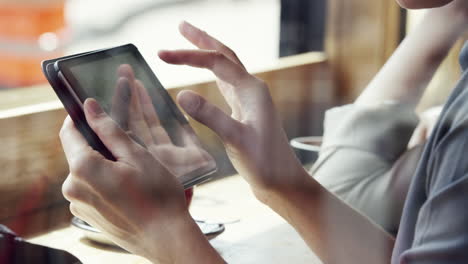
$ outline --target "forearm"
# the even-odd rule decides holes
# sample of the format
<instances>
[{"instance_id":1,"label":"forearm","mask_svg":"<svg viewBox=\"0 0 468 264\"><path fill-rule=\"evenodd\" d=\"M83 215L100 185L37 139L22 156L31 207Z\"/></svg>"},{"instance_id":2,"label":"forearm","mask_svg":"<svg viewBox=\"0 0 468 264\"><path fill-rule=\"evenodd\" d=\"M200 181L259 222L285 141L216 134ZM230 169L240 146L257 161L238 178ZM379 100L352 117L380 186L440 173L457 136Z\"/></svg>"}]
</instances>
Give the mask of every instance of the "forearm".
<instances>
[{"instance_id":1,"label":"forearm","mask_svg":"<svg viewBox=\"0 0 468 264\"><path fill-rule=\"evenodd\" d=\"M394 239L383 230L374 224L368 219L347 205L325 189L311 177L304 175L305 182L295 190L287 191L270 195L266 202L270 207L289 222L299 233L308 245L321 259L325 263L389 263L394 243Z\"/></svg>"},{"instance_id":2,"label":"forearm","mask_svg":"<svg viewBox=\"0 0 468 264\"><path fill-rule=\"evenodd\" d=\"M457 10L452 6L448 6L443 8L429 10L419 25L410 33L388 61L355 102L358 104L372 104L389 100L407 103L415 107L418 103L425 89L429 83L438 67L445 57L450 49L459 37L465 31L467 21L465 13Z\"/></svg>"}]
</instances>

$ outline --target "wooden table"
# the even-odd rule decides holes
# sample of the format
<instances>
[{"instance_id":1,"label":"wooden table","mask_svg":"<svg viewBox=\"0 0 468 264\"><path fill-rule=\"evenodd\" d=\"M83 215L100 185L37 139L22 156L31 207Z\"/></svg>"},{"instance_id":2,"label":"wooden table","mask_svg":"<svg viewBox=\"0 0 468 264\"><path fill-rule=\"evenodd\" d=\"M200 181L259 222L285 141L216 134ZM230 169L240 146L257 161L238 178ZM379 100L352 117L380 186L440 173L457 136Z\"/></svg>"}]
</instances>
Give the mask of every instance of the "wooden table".
<instances>
[{"instance_id":1,"label":"wooden table","mask_svg":"<svg viewBox=\"0 0 468 264\"><path fill-rule=\"evenodd\" d=\"M225 232L210 241L211 243L228 263L281 263L308 264L321 263L318 259L308 248L295 231L279 216L255 199L248 186L239 176L231 176L196 188L193 202L190 211L195 219L224 222L226 226ZM66 250L76 256L85 264L98 263L150 263L144 259L111 247L100 246L91 242L84 238L81 230L70 226L30 239L31 242L52 247Z\"/></svg>"}]
</instances>

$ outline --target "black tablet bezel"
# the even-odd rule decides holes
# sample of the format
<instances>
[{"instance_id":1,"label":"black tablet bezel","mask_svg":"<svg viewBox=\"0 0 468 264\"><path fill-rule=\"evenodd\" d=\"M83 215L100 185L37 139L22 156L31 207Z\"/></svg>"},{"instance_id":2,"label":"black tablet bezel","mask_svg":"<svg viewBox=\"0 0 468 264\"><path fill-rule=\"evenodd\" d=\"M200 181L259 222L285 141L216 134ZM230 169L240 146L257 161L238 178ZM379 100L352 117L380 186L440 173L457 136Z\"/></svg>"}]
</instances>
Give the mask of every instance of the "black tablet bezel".
<instances>
[{"instance_id":1,"label":"black tablet bezel","mask_svg":"<svg viewBox=\"0 0 468 264\"><path fill-rule=\"evenodd\" d=\"M46 78L62 103L65 109L73 121L77 128L82 134L93 149L99 152L108 159L114 161L116 160L112 154L105 146L99 138L89 126L86 121L83 111L82 106L78 104L73 98L73 96L67 88L58 77L58 71L56 70L54 65L57 60L70 58L90 53L92 52L77 54L56 59L46 60L42 62L42 70ZM95 52L99 51L92 51Z\"/></svg>"},{"instance_id":2,"label":"black tablet bezel","mask_svg":"<svg viewBox=\"0 0 468 264\"><path fill-rule=\"evenodd\" d=\"M136 47L132 44L129 44L117 47L110 49L85 54L81 56L58 60L55 64L55 68L64 75L82 103L87 99L85 91L80 86L70 69L71 68L78 65L92 62L98 60L112 57L112 56L127 52L132 54L136 58L138 63L143 67L151 80L156 83L155 87L163 87L162 85ZM165 88L159 89L157 88L160 95L162 96L174 115L181 124L187 124L188 122L178 108Z\"/></svg>"}]
</instances>

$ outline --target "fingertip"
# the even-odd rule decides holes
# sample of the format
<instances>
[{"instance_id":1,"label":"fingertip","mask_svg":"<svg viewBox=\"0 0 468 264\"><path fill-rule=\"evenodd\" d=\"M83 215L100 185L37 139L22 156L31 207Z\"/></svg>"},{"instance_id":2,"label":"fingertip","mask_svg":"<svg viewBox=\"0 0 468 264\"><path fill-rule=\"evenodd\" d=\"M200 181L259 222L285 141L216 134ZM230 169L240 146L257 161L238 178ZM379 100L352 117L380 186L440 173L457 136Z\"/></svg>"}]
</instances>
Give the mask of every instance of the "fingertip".
<instances>
[{"instance_id":1,"label":"fingertip","mask_svg":"<svg viewBox=\"0 0 468 264\"><path fill-rule=\"evenodd\" d=\"M186 26L187 26L188 22L184 20L182 20L179 24L178 28L180 33L183 34L184 34Z\"/></svg>"},{"instance_id":2,"label":"fingertip","mask_svg":"<svg viewBox=\"0 0 468 264\"><path fill-rule=\"evenodd\" d=\"M180 22L179 26L179 30L182 35L184 35L188 33L192 30L199 29L193 25L185 20L184 20Z\"/></svg>"},{"instance_id":3,"label":"fingertip","mask_svg":"<svg viewBox=\"0 0 468 264\"><path fill-rule=\"evenodd\" d=\"M128 64L123 64L119 66L117 70L118 76L126 77L130 79L134 78L134 72L132 67Z\"/></svg>"},{"instance_id":4,"label":"fingertip","mask_svg":"<svg viewBox=\"0 0 468 264\"><path fill-rule=\"evenodd\" d=\"M185 100L185 97L190 96L187 94L194 93L188 90L183 90L179 92L176 97L177 101L180 102L181 100Z\"/></svg>"},{"instance_id":5,"label":"fingertip","mask_svg":"<svg viewBox=\"0 0 468 264\"><path fill-rule=\"evenodd\" d=\"M159 51L158 52L158 57L164 61L167 62L170 60L171 56L171 52L168 50L161 50Z\"/></svg>"},{"instance_id":6,"label":"fingertip","mask_svg":"<svg viewBox=\"0 0 468 264\"><path fill-rule=\"evenodd\" d=\"M158 55L159 55L160 59L167 63L172 64L183 64L183 61L185 57L185 53L179 50L178 51L162 50L164 51L160 51Z\"/></svg>"},{"instance_id":7,"label":"fingertip","mask_svg":"<svg viewBox=\"0 0 468 264\"><path fill-rule=\"evenodd\" d=\"M224 141L234 143L238 141L237 134L238 136L239 127L235 121L218 107L214 105L201 96L194 92L186 90L179 93L177 97L178 103L185 111L188 114L195 120L203 124L215 132Z\"/></svg>"},{"instance_id":8,"label":"fingertip","mask_svg":"<svg viewBox=\"0 0 468 264\"><path fill-rule=\"evenodd\" d=\"M180 105L184 110L186 112L190 115L193 116L196 114L201 104L201 100L200 96L193 92L192 91L184 90L177 95L177 100Z\"/></svg>"},{"instance_id":9,"label":"fingertip","mask_svg":"<svg viewBox=\"0 0 468 264\"><path fill-rule=\"evenodd\" d=\"M93 98L87 98L84 103L85 114L92 117L96 117L103 113L104 112L98 102Z\"/></svg>"}]
</instances>

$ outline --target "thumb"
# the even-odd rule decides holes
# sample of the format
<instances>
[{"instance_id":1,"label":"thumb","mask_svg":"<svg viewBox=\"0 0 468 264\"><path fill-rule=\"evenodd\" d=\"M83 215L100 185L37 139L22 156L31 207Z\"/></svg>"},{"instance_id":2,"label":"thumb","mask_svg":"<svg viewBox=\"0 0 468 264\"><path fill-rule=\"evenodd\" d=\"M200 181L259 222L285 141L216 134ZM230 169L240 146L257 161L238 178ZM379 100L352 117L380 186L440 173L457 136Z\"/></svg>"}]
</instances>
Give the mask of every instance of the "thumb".
<instances>
[{"instance_id":1,"label":"thumb","mask_svg":"<svg viewBox=\"0 0 468 264\"><path fill-rule=\"evenodd\" d=\"M206 126L215 132L225 143L234 144L238 141L241 128L241 124L222 111L220 108L214 105L201 96L191 91L181 91L177 97L177 101L187 114L189 114L192 118Z\"/></svg>"}]
</instances>

